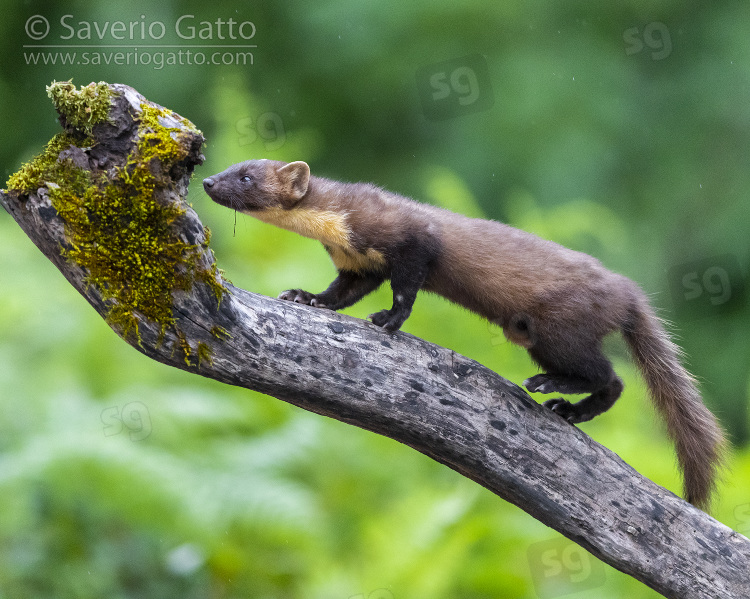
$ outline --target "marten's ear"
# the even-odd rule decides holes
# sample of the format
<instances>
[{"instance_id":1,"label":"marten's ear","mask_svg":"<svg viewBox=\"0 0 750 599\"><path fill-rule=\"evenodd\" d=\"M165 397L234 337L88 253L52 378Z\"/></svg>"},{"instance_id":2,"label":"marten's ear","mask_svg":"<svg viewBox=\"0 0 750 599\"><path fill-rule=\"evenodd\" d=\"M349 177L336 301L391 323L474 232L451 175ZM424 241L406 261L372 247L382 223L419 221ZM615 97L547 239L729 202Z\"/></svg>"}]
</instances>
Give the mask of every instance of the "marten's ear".
<instances>
[{"instance_id":1,"label":"marten's ear","mask_svg":"<svg viewBox=\"0 0 750 599\"><path fill-rule=\"evenodd\" d=\"M297 200L301 199L306 193L309 185L310 171L309 166L304 161L297 161L285 165L276 171L279 182L284 190L292 199Z\"/></svg>"}]
</instances>

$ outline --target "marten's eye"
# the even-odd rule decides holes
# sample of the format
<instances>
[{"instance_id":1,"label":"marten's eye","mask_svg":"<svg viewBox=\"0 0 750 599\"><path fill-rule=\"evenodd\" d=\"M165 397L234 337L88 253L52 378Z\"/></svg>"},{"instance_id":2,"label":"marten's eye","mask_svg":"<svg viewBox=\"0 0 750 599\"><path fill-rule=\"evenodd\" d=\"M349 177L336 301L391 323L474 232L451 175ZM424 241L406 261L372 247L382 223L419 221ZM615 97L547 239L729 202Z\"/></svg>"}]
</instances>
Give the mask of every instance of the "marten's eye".
<instances>
[{"instance_id":1,"label":"marten's eye","mask_svg":"<svg viewBox=\"0 0 750 599\"><path fill-rule=\"evenodd\" d=\"M252 182L252 177L248 175L246 175L240 178L241 182L245 183L249 183Z\"/></svg>"}]
</instances>

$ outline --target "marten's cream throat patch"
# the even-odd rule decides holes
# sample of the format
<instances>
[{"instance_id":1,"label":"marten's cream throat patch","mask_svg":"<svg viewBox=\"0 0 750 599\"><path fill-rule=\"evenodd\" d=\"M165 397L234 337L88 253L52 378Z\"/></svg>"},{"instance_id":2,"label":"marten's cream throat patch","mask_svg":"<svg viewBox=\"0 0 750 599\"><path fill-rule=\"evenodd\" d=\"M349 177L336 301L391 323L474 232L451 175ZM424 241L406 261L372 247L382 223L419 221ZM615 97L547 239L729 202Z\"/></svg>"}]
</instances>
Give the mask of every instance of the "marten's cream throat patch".
<instances>
[{"instance_id":1,"label":"marten's cream throat patch","mask_svg":"<svg viewBox=\"0 0 750 599\"><path fill-rule=\"evenodd\" d=\"M326 245L326 249L335 265L338 270L344 270L356 272L367 271L380 271L385 265L385 256L380 252L369 247L365 253L361 253L338 246Z\"/></svg>"},{"instance_id":2,"label":"marten's cream throat patch","mask_svg":"<svg viewBox=\"0 0 750 599\"><path fill-rule=\"evenodd\" d=\"M248 214L264 222L322 242L326 247L337 269L354 271L371 270L379 270L385 263L385 256L380 252L369 247L365 253L357 252L350 243L350 230L347 225L345 215L337 212L307 208L296 208L288 210L278 207L273 207L263 210L247 212Z\"/></svg>"}]
</instances>

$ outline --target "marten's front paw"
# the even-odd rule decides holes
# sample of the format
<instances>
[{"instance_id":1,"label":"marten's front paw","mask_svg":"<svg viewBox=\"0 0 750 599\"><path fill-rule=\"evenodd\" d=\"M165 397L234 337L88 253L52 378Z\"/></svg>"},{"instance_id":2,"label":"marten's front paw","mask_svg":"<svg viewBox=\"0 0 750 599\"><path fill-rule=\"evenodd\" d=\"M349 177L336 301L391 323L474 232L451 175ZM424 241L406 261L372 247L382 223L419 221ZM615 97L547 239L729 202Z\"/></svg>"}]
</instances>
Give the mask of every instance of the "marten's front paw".
<instances>
[{"instance_id":1,"label":"marten's front paw","mask_svg":"<svg viewBox=\"0 0 750 599\"><path fill-rule=\"evenodd\" d=\"M368 318L376 325L382 327L386 330L393 331L398 330L405 320L398 312L394 314L391 310L384 309L379 312L369 315Z\"/></svg>"},{"instance_id":2,"label":"marten's front paw","mask_svg":"<svg viewBox=\"0 0 750 599\"><path fill-rule=\"evenodd\" d=\"M292 290L287 290L278 295L278 299L295 302L320 308L326 308L327 306L322 303L315 294L299 289L290 289Z\"/></svg>"}]
</instances>

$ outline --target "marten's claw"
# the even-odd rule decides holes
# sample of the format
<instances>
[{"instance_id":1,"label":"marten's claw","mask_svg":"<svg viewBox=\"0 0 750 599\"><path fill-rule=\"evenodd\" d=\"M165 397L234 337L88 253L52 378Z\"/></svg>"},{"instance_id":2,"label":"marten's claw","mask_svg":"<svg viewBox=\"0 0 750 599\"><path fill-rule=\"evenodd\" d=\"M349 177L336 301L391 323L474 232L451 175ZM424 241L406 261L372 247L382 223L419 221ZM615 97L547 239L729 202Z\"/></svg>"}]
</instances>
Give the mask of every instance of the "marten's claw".
<instances>
[{"instance_id":1,"label":"marten's claw","mask_svg":"<svg viewBox=\"0 0 750 599\"><path fill-rule=\"evenodd\" d=\"M550 393L556 391L555 385L546 374L539 374L526 379L523 384L529 392Z\"/></svg>"},{"instance_id":2,"label":"marten's claw","mask_svg":"<svg viewBox=\"0 0 750 599\"><path fill-rule=\"evenodd\" d=\"M554 398L546 401L542 404L572 424L579 422L578 415L574 405L562 398Z\"/></svg>"},{"instance_id":3,"label":"marten's claw","mask_svg":"<svg viewBox=\"0 0 750 599\"><path fill-rule=\"evenodd\" d=\"M391 315L389 310L380 310L382 311L368 315L368 318L377 326L384 327L387 323Z\"/></svg>"},{"instance_id":4,"label":"marten's claw","mask_svg":"<svg viewBox=\"0 0 750 599\"><path fill-rule=\"evenodd\" d=\"M399 329L403 323L405 319L404 320L398 312L394 314L392 310L385 309L376 313L370 314L368 317L374 324L383 328L389 331L395 331Z\"/></svg>"},{"instance_id":5,"label":"marten's claw","mask_svg":"<svg viewBox=\"0 0 750 599\"><path fill-rule=\"evenodd\" d=\"M287 290L279 294L278 299L295 302L320 308L324 308L328 307L320 301L315 294L299 289L290 289L292 290Z\"/></svg>"},{"instance_id":6,"label":"marten's claw","mask_svg":"<svg viewBox=\"0 0 750 599\"><path fill-rule=\"evenodd\" d=\"M561 398L555 398L544 402L543 405L547 407L570 423L576 424L589 421L597 415L597 412L592 412L589 407L590 403L583 400L575 404Z\"/></svg>"}]
</instances>

